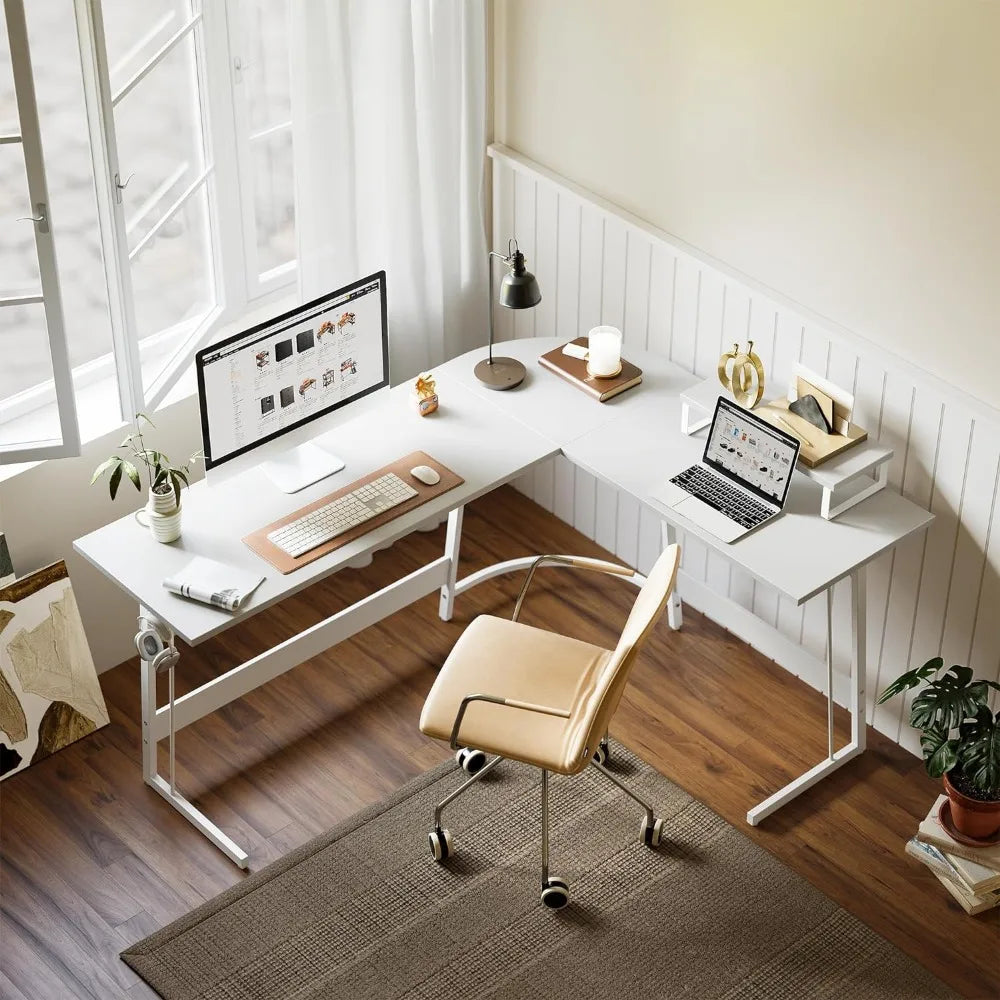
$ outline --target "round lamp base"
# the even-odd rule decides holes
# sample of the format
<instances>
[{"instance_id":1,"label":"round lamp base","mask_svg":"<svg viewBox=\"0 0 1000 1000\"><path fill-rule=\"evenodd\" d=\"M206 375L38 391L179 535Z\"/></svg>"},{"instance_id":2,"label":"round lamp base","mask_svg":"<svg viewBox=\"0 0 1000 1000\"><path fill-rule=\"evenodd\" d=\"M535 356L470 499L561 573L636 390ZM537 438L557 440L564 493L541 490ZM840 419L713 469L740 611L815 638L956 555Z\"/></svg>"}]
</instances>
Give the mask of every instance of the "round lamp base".
<instances>
[{"instance_id":1,"label":"round lamp base","mask_svg":"<svg viewBox=\"0 0 1000 1000\"><path fill-rule=\"evenodd\" d=\"M491 362L487 359L480 362L475 366L474 373L479 380L485 387L496 390L504 390L516 387L522 382L526 374L525 366L519 361L515 359L502 357L494 357Z\"/></svg>"}]
</instances>

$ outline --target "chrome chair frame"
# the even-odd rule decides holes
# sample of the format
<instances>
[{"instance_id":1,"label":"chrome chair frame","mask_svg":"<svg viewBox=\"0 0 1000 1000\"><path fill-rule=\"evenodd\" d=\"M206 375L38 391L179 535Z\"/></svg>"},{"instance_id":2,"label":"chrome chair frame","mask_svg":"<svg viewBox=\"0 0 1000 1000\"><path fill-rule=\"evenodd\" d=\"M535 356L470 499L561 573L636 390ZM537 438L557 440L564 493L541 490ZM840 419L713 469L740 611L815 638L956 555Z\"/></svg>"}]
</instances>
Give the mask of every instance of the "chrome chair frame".
<instances>
[{"instance_id":1,"label":"chrome chair frame","mask_svg":"<svg viewBox=\"0 0 1000 1000\"><path fill-rule=\"evenodd\" d=\"M569 897L567 883L549 876L549 823L548 770L541 767L541 868L542 902L550 908L559 909L568 903ZM530 566L516 601L511 620L518 620L526 596L537 569L545 565L562 565L583 570L624 577L640 576L630 568L601 560L552 554L545 554L535 559ZM450 747L458 753L460 762L471 759L460 756L468 751L485 756L482 751L463 746L459 739L461 725L469 704L479 701L523 711L543 714L565 719L572 715L569 710L481 693L466 695L461 701L450 736ZM606 732L599 748L595 748L590 764L644 809L644 815L640 828L642 841L653 848L659 845L663 821L655 818L651 805L638 796L607 768L606 763L609 758L608 734ZM471 772L471 776L436 805L434 812L434 828L430 835L431 850L436 860L446 860L451 851L450 832L440 826L444 808L493 770L504 758L498 755ZM587 747L584 753L592 753Z\"/></svg>"}]
</instances>

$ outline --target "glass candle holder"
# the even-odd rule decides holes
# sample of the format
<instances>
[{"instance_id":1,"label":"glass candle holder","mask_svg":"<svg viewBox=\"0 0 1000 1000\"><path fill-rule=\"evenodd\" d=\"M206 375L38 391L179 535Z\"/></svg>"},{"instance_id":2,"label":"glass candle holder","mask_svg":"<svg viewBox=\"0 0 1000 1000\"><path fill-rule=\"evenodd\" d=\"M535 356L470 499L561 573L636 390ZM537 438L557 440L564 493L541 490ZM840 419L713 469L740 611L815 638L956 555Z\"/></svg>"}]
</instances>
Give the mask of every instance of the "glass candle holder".
<instances>
[{"instance_id":1,"label":"glass candle holder","mask_svg":"<svg viewBox=\"0 0 1000 1000\"><path fill-rule=\"evenodd\" d=\"M588 369L590 374L596 377L612 377L621 371L621 348L622 336L621 331L614 327L602 325L589 330L588 361Z\"/></svg>"}]
</instances>

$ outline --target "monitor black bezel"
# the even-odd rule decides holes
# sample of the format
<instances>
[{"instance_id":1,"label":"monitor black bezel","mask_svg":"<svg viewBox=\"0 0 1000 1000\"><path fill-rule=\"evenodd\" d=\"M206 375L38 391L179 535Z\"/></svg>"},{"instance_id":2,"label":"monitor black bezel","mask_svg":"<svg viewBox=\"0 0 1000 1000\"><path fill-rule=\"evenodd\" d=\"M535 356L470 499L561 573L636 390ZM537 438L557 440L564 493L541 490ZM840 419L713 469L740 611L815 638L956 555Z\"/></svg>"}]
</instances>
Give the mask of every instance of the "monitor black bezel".
<instances>
[{"instance_id":1,"label":"monitor black bezel","mask_svg":"<svg viewBox=\"0 0 1000 1000\"><path fill-rule=\"evenodd\" d=\"M751 411L724 397L719 395L706 442L703 460L705 464L723 476L759 497L767 503L777 505L779 509L783 509L799 454L800 444L798 439L757 416ZM768 433L777 435L781 439L794 447L794 454L786 480L786 485L779 501L716 462L709 458L709 450L713 437L715 427L720 411L724 407L750 421Z\"/></svg>"},{"instance_id":2,"label":"monitor black bezel","mask_svg":"<svg viewBox=\"0 0 1000 1000\"><path fill-rule=\"evenodd\" d=\"M210 470L266 444L304 425L339 409L389 385L389 354L387 312L386 272L381 270L339 289L201 349L195 355L205 468ZM381 303L383 380L327 407L305 417L218 459L212 458L204 375L205 357L231 344L284 322L333 300L378 280Z\"/></svg>"}]
</instances>

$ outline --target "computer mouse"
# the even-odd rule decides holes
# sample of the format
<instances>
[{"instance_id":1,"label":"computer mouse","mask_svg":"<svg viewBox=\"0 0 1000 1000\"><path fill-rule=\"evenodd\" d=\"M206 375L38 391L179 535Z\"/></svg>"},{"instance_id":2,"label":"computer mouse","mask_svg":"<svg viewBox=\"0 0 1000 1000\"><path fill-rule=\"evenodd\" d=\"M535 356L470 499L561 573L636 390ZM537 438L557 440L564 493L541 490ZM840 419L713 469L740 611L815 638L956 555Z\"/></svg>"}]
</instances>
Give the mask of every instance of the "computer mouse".
<instances>
[{"instance_id":1,"label":"computer mouse","mask_svg":"<svg viewBox=\"0 0 1000 1000\"><path fill-rule=\"evenodd\" d=\"M410 474L425 485L432 486L438 483L441 477L434 469L426 465L418 465L410 470Z\"/></svg>"}]
</instances>

